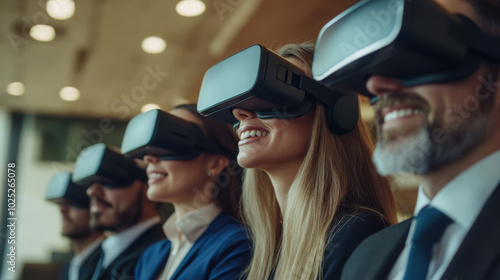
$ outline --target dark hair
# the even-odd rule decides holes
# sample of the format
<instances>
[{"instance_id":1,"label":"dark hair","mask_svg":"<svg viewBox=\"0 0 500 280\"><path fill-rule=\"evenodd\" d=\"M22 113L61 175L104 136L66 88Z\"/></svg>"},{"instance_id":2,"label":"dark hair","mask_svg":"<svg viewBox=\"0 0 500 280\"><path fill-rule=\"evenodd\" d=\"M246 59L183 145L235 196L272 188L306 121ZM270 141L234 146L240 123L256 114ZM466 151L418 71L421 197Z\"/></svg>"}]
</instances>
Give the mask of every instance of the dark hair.
<instances>
[{"instance_id":1,"label":"dark hair","mask_svg":"<svg viewBox=\"0 0 500 280\"><path fill-rule=\"evenodd\" d=\"M500 36L500 0L463 0L470 4L473 8L480 28L484 32L488 34L496 36ZM500 70L500 63L491 61L487 61L488 70L494 77L498 77Z\"/></svg>"},{"instance_id":2,"label":"dark hair","mask_svg":"<svg viewBox=\"0 0 500 280\"><path fill-rule=\"evenodd\" d=\"M485 32L492 35L500 36L500 0L463 0L470 4L473 8L477 17L477 19L481 29Z\"/></svg>"},{"instance_id":3,"label":"dark hair","mask_svg":"<svg viewBox=\"0 0 500 280\"><path fill-rule=\"evenodd\" d=\"M228 165L219 175L215 180L216 182L216 198L223 210L225 212L241 222L240 208L241 188L241 181L242 169L237 163L236 158L229 158L230 161ZM237 153L238 149L238 139L231 126L215 120L205 117L198 113L196 104L182 104L174 107L172 110L177 109L182 109L188 111L198 119L201 123L201 128L204 134L207 138L215 141L224 146L224 147Z\"/></svg>"}]
</instances>

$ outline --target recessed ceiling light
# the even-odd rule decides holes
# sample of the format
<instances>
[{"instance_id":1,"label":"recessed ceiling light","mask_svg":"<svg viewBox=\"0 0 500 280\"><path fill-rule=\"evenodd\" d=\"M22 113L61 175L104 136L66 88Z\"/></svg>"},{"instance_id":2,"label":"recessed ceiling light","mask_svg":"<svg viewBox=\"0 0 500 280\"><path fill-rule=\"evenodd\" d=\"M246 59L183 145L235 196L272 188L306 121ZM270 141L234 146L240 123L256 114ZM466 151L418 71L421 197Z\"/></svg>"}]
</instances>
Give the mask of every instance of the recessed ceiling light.
<instances>
[{"instance_id":1,"label":"recessed ceiling light","mask_svg":"<svg viewBox=\"0 0 500 280\"><path fill-rule=\"evenodd\" d=\"M156 109L160 109L160 106L156 104L146 104L142 106L141 111L143 113L144 113L151 110Z\"/></svg>"},{"instance_id":2,"label":"recessed ceiling light","mask_svg":"<svg viewBox=\"0 0 500 280\"><path fill-rule=\"evenodd\" d=\"M182 16L188 17L192 17L200 15L205 11L206 7L204 3L202 1L198 0L183 0L179 2L178 2L176 6L176 12Z\"/></svg>"},{"instance_id":3,"label":"recessed ceiling light","mask_svg":"<svg viewBox=\"0 0 500 280\"><path fill-rule=\"evenodd\" d=\"M73 0L49 0L46 4L46 9L48 14L53 18L59 20L65 20L70 18L74 15L75 9L75 4Z\"/></svg>"},{"instance_id":4,"label":"recessed ceiling light","mask_svg":"<svg viewBox=\"0 0 500 280\"><path fill-rule=\"evenodd\" d=\"M77 88L71 87L65 87L61 89L60 94L61 99L65 100L66 101L75 101L79 99L80 97L80 92Z\"/></svg>"},{"instance_id":5,"label":"recessed ceiling light","mask_svg":"<svg viewBox=\"0 0 500 280\"><path fill-rule=\"evenodd\" d=\"M55 37L55 30L52 26L40 24L39 24L32 26L30 30L30 36L34 39L39 41L46 42L52 41Z\"/></svg>"},{"instance_id":6,"label":"recessed ceiling light","mask_svg":"<svg viewBox=\"0 0 500 280\"><path fill-rule=\"evenodd\" d=\"M153 54L157 54L161 53L165 50L166 46L166 41L161 38L153 36L145 38L142 42L142 47L145 52Z\"/></svg>"},{"instance_id":7,"label":"recessed ceiling light","mask_svg":"<svg viewBox=\"0 0 500 280\"><path fill-rule=\"evenodd\" d=\"M10 95L19 96L24 94L25 90L24 84L20 82L13 82L9 84L8 83L6 90Z\"/></svg>"}]
</instances>

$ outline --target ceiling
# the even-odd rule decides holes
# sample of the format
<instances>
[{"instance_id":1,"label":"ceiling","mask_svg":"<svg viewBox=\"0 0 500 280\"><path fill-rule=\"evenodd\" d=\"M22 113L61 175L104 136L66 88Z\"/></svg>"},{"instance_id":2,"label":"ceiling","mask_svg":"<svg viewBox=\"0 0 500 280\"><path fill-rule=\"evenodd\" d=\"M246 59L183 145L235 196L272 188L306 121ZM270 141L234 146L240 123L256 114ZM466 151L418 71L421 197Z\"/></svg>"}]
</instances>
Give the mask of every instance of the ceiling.
<instances>
[{"instance_id":1,"label":"ceiling","mask_svg":"<svg viewBox=\"0 0 500 280\"><path fill-rule=\"evenodd\" d=\"M315 40L322 26L356 0L335 1L327 0L203 0L207 8L201 16L188 18L178 15L175 10L178 0L76 0L76 13L70 20L59 21L50 18L45 11L44 1L12 0L0 0L0 106L12 111L56 115L86 116L96 118L105 117L123 119L129 119L140 112L141 105L155 103L167 110L173 106L188 102L196 102L203 75L208 68L231 54L257 43L272 48L276 48L287 43ZM50 42L38 42L29 37L28 32L30 25L46 23L56 28L56 39ZM141 41L148 36L158 36L166 40L167 48L162 54L147 54L141 50ZM81 99L73 102L63 101L59 96L60 89L66 86L74 86L81 90ZM25 83L26 93L21 96L12 96L6 93L6 85L16 80Z\"/></svg>"}]
</instances>

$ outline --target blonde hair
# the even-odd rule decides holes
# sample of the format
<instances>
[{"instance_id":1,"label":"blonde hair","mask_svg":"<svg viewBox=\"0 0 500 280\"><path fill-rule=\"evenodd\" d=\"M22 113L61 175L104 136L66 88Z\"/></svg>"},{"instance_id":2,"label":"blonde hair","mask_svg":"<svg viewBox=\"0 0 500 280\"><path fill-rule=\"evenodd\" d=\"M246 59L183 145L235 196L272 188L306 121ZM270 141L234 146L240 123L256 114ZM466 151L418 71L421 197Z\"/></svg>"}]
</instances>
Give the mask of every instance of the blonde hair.
<instances>
[{"instance_id":1,"label":"blonde hair","mask_svg":"<svg viewBox=\"0 0 500 280\"><path fill-rule=\"evenodd\" d=\"M282 225L280 221L281 213L270 179L264 171L253 169L247 169L244 176L242 200L244 221L249 225L253 240L253 257L246 273L248 279L268 279L274 270L275 279L316 279L321 276L326 244L330 234L344 217L338 215L340 208L348 208L354 211L362 209L370 210L378 214L388 225L396 222L395 201L387 179L378 175L371 161L371 154L374 146L364 123L360 120L354 130L342 136L334 135L328 130L324 106L316 103L311 141L306 155L288 193L287 205L294 205L284 210ZM292 48L297 48L303 51L302 45L291 45ZM306 61L306 66L311 63Z\"/></svg>"}]
</instances>

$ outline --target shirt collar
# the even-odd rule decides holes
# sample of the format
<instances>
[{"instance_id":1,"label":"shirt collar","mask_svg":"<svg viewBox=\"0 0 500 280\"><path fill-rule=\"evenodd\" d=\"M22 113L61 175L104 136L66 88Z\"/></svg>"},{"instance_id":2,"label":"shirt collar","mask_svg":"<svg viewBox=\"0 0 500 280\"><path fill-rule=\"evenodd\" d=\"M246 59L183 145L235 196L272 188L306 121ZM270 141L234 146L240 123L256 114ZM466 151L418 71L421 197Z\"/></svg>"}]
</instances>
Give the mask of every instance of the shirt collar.
<instances>
[{"instance_id":1,"label":"shirt collar","mask_svg":"<svg viewBox=\"0 0 500 280\"><path fill-rule=\"evenodd\" d=\"M467 169L454 178L439 191L432 201L427 197L423 191L422 186L419 187L417 201L414 214L417 215L423 207L430 205L436 208L450 217L454 222L467 229L471 227L485 203L500 181L500 175L498 172L498 166L500 166L500 151L497 151L478 162Z\"/></svg>"},{"instance_id":2,"label":"shirt collar","mask_svg":"<svg viewBox=\"0 0 500 280\"><path fill-rule=\"evenodd\" d=\"M137 239L137 237L150 228L154 225L160 223L161 219L157 216L155 216L140 223L126 230L108 237L102 242L102 247L104 254L103 267L107 266Z\"/></svg>"},{"instance_id":3,"label":"shirt collar","mask_svg":"<svg viewBox=\"0 0 500 280\"><path fill-rule=\"evenodd\" d=\"M194 243L198 239L208 226L222 211L220 207L214 203L189 212L178 219L174 213L166 222L163 227L166 237L171 241L178 241L181 235L185 237L190 243Z\"/></svg>"},{"instance_id":4,"label":"shirt collar","mask_svg":"<svg viewBox=\"0 0 500 280\"><path fill-rule=\"evenodd\" d=\"M81 252L78 254L74 256L74 258L79 260L80 261L85 260L103 241L105 237L104 235L101 235L89 245Z\"/></svg>"},{"instance_id":5,"label":"shirt collar","mask_svg":"<svg viewBox=\"0 0 500 280\"><path fill-rule=\"evenodd\" d=\"M70 262L70 272L69 270L70 275L69 279L78 279L78 270L83 262L87 259L94 250L101 244L105 237L106 236L102 235L95 240L81 252L73 257ZM75 274L76 275L71 275L71 274Z\"/></svg>"}]
</instances>

